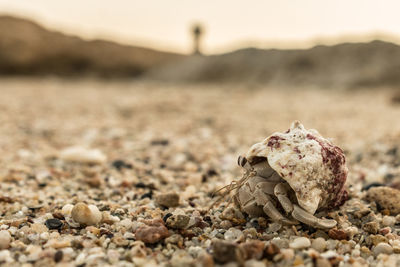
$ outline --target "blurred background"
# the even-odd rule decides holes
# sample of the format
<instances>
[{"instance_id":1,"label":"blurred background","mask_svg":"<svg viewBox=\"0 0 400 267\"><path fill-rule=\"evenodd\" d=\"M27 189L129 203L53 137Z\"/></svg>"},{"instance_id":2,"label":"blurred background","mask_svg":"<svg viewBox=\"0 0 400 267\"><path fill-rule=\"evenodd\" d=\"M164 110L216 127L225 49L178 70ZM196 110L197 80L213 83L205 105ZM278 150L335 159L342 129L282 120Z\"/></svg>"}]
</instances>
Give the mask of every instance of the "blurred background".
<instances>
[{"instance_id":1,"label":"blurred background","mask_svg":"<svg viewBox=\"0 0 400 267\"><path fill-rule=\"evenodd\" d=\"M29 134L43 128L43 132L63 133L68 140L83 138L82 133L91 127L97 130L116 126L125 130L128 126L144 135L181 138L185 135L195 136L205 129L228 139L228 132L243 139L234 142L245 147L276 130L286 130L292 120L299 119L308 127L319 129L323 134L334 137L343 144L364 143L368 140L398 140L400 133L399 117L400 89L400 18L398 14L400 3L394 0L384 2L359 0L322 1L318 0L286 1L253 0L249 1L209 0L200 1L186 0L111 1L106 0L68 1L36 0L0 0L0 103L4 116L3 125L10 134L20 131L21 127ZM236 155L238 146L231 153ZM4 136L3 143L10 142ZM137 141L148 138L141 136Z\"/></svg>"},{"instance_id":2,"label":"blurred background","mask_svg":"<svg viewBox=\"0 0 400 267\"><path fill-rule=\"evenodd\" d=\"M400 7L398 1L385 1L384 5L378 1L323 1L313 0L284 2L254 0L250 1L195 1L169 0L131 1L119 0L111 3L105 0L90 0L83 3L77 0L58 2L48 0L28 1L0 0L0 75L54 75L68 77L96 76L104 78L128 78L178 82L247 83L267 85L335 87L350 88L385 86L398 86L400 82L400 50L398 44L400 33L398 11Z\"/></svg>"}]
</instances>

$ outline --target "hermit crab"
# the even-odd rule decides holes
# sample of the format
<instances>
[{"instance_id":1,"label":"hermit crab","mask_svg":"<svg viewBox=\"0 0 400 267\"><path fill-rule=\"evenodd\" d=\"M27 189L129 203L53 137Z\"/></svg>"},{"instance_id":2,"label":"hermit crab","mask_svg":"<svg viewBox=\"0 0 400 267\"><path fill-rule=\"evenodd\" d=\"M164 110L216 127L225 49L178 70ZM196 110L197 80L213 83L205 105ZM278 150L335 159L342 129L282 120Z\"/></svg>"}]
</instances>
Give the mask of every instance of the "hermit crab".
<instances>
[{"instance_id":1,"label":"hermit crab","mask_svg":"<svg viewBox=\"0 0 400 267\"><path fill-rule=\"evenodd\" d=\"M271 220L289 224L296 224L300 222L318 228L332 228L337 224L336 220L319 218L314 215L317 211L331 209L342 205L347 199L347 192L344 186L347 176L348 170L345 164L345 157L342 150L320 135L317 131L312 129L308 130L299 122L295 121L285 133L275 133L268 137L262 142L254 144L244 156L239 156L238 163L245 171L243 177L238 181L226 186L226 194L235 190L233 199L239 208L251 217L268 216Z\"/></svg>"}]
</instances>

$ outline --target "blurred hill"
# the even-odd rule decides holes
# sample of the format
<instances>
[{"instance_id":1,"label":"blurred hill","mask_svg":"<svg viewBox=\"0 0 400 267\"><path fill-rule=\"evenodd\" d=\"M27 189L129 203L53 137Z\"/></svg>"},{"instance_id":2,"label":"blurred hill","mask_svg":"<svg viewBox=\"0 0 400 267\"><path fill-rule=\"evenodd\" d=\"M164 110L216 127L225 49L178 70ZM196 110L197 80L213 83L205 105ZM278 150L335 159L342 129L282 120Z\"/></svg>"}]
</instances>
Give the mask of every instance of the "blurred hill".
<instances>
[{"instance_id":1,"label":"blurred hill","mask_svg":"<svg viewBox=\"0 0 400 267\"><path fill-rule=\"evenodd\" d=\"M400 86L400 45L381 41L375 41L368 43L345 43L332 46L319 46L303 50L288 50L248 48L220 55L204 56L189 56L118 44L113 42L100 40L87 41L80 38L48 30L31 21L7 16L0 16L0 75L39 75L54 74L63 76L80 75L95 75L103 77L135 77L154 80L177 82L246 83L292 86L353 87Z\"/></svg>"},{"instance_id":2,"label":"blurred hill","mask_svg":"<svg viewBox=\"0 0 400 267\"><path fill-rule=\"evenodd\" d=\"M331 46L318 46L305 50L279 50L275 49L265 50L252 48L244 49L221 55L205 57L195 56L184 59L173 65L155 69L146 75L154 79L193 82L247 82L277 85L311 85L327 87L367 87L400 85L400 46L391 43L380 41L375 41L368 43L347 43Z\"/></svg>"},{"instance_id":3,"label":"blurred hill","mask_svg":"<svg viewBox=\"0 0 400 267\"><path fill-rule=\"evenodd\" d=\"M118 44L113 42L99 40L87 41L80 38L63 34L58 32L50 31L31 21L9 16L0 16L0 75L7 75L19 74L26 75L40 75L44 74L71 75L94 74L107 77L132 76L137 76L142 74L150 68L161 65L167 62L179 59L182 55L157 51L149 49Z\"/></svg>"}]
</instances>

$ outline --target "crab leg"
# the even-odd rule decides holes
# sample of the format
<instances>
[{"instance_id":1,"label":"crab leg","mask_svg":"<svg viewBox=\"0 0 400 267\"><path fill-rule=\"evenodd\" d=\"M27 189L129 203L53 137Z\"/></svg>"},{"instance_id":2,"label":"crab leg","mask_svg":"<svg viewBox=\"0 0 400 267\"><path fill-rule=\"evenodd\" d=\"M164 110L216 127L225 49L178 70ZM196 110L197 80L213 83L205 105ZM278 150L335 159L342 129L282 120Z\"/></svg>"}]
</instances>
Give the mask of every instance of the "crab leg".
<instances>
[{"instance_id":1,"label":"crab leg","mask_svg":"<svg viewBox=\"0 0 400 267\"><path fill-rule=\"evenodd\" d=\"M288 192L289 188L288 189L288 184L284 183L278 183L274 188L274 193L283 208L286 212L288 214L290 214L293 210L293 205L290 200L288 196Z\"/></svg>"},{"instance_id":2,"label":"crab leg","mask_svg":"<svg viewBox=\"0 0 400 267\"><path fill-rule=\"evenodd\" d=\"M304 210L297 205L293 205L294 208L292 214L293 218L308 225L310 225L317 228L327 229L329 228L333 228L338 223L334 220L328 219L322 219L318 218Z\"/></svg>"},{"instance_id":3,"label":"crab leg","mask_svg":"<svg viewBox=\"0 0 400 267\"><path fill-rule=\"evenodd\" d=\"M296 224L296 222L290 220L284 217L276 208L270 196L264 192L259 188L257 188L255 192L255 196L256 202L259 205L263 206L263 210L267 216L268 215L273 221L277 221L288 224Z\"/></svg>"}]
</instances>

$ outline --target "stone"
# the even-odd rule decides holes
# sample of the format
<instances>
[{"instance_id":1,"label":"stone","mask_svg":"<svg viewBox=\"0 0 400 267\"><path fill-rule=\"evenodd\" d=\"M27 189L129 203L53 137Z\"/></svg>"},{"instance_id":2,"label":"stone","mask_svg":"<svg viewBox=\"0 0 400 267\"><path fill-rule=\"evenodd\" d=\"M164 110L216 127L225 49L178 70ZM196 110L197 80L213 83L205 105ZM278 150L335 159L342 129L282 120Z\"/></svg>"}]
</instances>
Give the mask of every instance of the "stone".
<instances>
[{"instance_id":1,"label":"stone","mask_svg":"<svg viewBox=\"0 0 400 267\"><path fill-rule=\"evenodd\" d=\"M376 222L375 221L371 222L365 223L362 227L363 230L371 234L377 234L379 229L379 224Z\"/></svg>"},{"instance_id":2,"label":"stone","mask_svg":"<svg viewBox=\"0 0 400 267\"><path fill-rule=\"evenodd\" d=\"M311 247L321 253L324 251L325 251L327 244L326 246L326 242L324 238L320 237L317 238L312 241L312 243Z\"/></svg>"},{"instance_id":3,"label":"stone","mask_svg":"<svg viewBox=\"0 0 400 267\"><path fill-rule=\"evenodd\" d=\"M259 260L263 257L264 251L264 242L257 240L254 240L250 241L240 244L240 248L242 249L245 254L245 258L248 259L255 259ZM278 249L278 254L279 252L279 247Z\"/></svg>"},{"instance_id":4,"label":"stone","mask_svg":"<svg viewBox=\"0 0 400 267\"><path fill-rule=\"evenodd\" d=\"M80 224L89 226L98 224L102 219L102 214L99 210L95 205L85 205L87 204L81 202L75 205L71 212L72 217L74 221Z\"/></svg>"},{"instance_id":5,"label":"stone","mask_svg":"<svg viewBox=\"0 0 400 267\"><path fill-rule=\"evenodd\" d=\"M63 251L61 250L57 250L57 251L54 255L54 260L56 263L60 262L63 258Z\"/></svg>"},{"instance_id":6,"label":"stone","mask_svg":"<svg viewBox=\"0 0 400 267\"><path fill-rule=\"evenodd\" d=\"M169 193L160 194L155 197L155 201L157 205L169 208L172 207L177 207L179 204L179 196L177 193L173 192Z\"/></svg>"},{"instance_id":7,"label":"stone","mask_svg":"<svg viewBox=\"0 0 400 267\"><path fill-rule=\"evenodd\" d=\"M309 239L305 237L297 237L299 238L295 238L291 243L290 241L289 247L295 249L300 249L307 248L311 246L311 243Z\"/></svg>"},{"instance_id":8,"label":"stone","mask_svg":"<svg viewBox=\"0 0 400 267\"><path fill-rule=\"evenodd\" d=\"M367 200L376 202L382 209L387 209L392 215L396 215L400 213L400 190L384 186L380 186L382 187L376 187L370 188L367 192L366 198Z\"/></svg>"},{"instance_id":9,"label":"stone","mask_svg":"<svg viewBox=\"0 0 400 267\"><path fill-rule=\"evenodd\" d=\"M240 239L243 235L242 231L238 229L234 228L229 228L224 234L224 239L232 241Z\"/></svg>"},{"instance_id":10,"label":"stone","mask_svg":"<svg viewBox=\"0 0 400 267\"><path fill-rule=\"evenodd\" d=\"M154 219L156 220L146 221L145 224L147 225L139 227L136 231L135 234L136 239L145 242L143 243L153 244L158 242L164 239L169 236L169 232L167 228L165 226L163 220L159 219Z\"/></svg>"},{"instance_id":11,"label":"stone","mask_svg":"<svg viewBox=\"0 0 400 267\"><path fill-rule=\"evenodd\" d=\"M35 223L30 226L31 230L35 233L43 233L48 231L48 228L43 224L37 223Z\"/></svg>"},{"instance_id":12,"label":"stone","mask_svg":"<svg viewBox=\"0 0 400 267\"><path fill-rule=\"evenodd\" d=\"M70 216L73 208L74 208L74 205L70 204L65 204L67 205L64 205L61 211L62 215L65 216Z\"/></svg>"},{"instance_id":13,"label":"stone","mask_svg":"<svg viewBox=\"0 0 400 267\"><path fill-rule=\"evenodd\" d=\"M328 260L324 258L318 258L315 263L315 266L318 267L331 267L332 265L329 260Z\"/></svg>"},{"instance_id":14,"label":"stone","mask_svg":"<svg viewBox=\"0 0 400 267\"><path fill-rule=\"evenodd\" d=\"M10 245L12 239L10 233L6 230L1 230L0 233L0 249L8 249Z\"/></svg>"},{"instance_id":15,"label":"stone","mask_svg":"<svg viewBox=\"0 0 400 267\"><path fill-rule=\"evenodd\" d=\"M265 257L270 260L272 260L275 255L279 254L281 250L280 249L278 246L272 243L271 243L265 248L264 253Z\"/></svg>"},{"instance_id":16,"label":"stone","mask_svg":"<svg viewBox=\"0 0 400 267\"><path fill-rule=\"evenodd\" d=\"M391 254L393 253L393 249L389 244L385 243L379 243L374 247L372 251L373 251L374 255L377 256L380 254Z\"/></svg>"},{"instance_id":17,"label":"stone","mask_svg":"<svg viewBox=\"0 0 400 267\"><path fill-rule=\"evenodd\" d=\"M58 219L54 218L50 219L47 219L45 222L45 224L49 230L52 230L59 229L63 226L63 222Z\"/></svg>"},{"instance_id":18,"label":"stone","mask_svg":"<svg viewBox=\"0 0 400 267\"><path fill-rule=\"evenodd\" d=\"M328 233L329 237L336 240L346 240L348 239L348 235L344 230L340 229L332 228L334 229L330 229Z\"/></svg>"},{"instance_id":19,"label":"stone","mask_svg":"<svg viewBox=\"0 0 400 267\"><path fill-rule=\"evenodd\" d=\"M186 215L180 214L176 215L173 215L169 217L166 221L166 225L171 228L176 229L184 229L188 224L190 220L190 217Z\"/></svg>"},{"instance_id":20,"label":"stone","mask_svg":"<svg viewBox=\"0 0 400 267\"><path fill-rule=\"evenodd\" d=\"M394 226L394 225L396 222L396 218L392 216L384 216L382 220L382 225L385 226Z\"/></svg>"},{"instance_id":21,"label":"stone","mask_svg":"<svg viewBox=\"0 0 400 267\"><path fill-rule=\"evenodd\" d=\"M90 149L82 147L76 146L72 147L70 147L66 148L60 152L60 158L65 161L77 162L84 163L101 164L105 162L106 162L107 158L100 150L96 149Z\"/></svg>"},{"instance_id":22,"label":"stone","mask_svg":"<svg viewBox=\"0 0 400 267\"><path fill-rule=\"evenodd\" d=\"M215 240L212 244L212 252L215 262L222 264L234 261L239 263L240 264L244 262L245 256L246 256L244 251L236 244L232 242L227 241Z\"/></svg>"}]
</instances>

